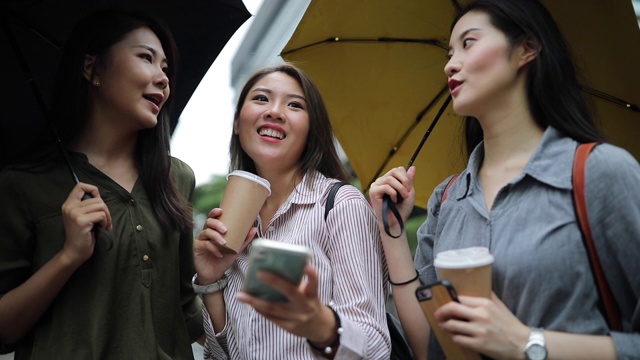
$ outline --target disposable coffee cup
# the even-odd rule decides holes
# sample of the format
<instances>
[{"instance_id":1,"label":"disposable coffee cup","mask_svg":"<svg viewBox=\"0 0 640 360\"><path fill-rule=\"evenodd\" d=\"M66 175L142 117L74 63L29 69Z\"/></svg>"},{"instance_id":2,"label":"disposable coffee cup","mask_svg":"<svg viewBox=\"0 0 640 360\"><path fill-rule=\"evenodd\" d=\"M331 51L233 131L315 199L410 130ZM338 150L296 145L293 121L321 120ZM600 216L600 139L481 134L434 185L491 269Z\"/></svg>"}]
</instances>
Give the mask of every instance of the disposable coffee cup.
<instances>
[{"instance_id":1,"label":"disposable coffee cup","mask_svg":"<svg viewBox=\"0 0 640 360\"><path fill-rule=\"evenodd\" d=\"M227 227L227 231L224 235L226 242L225 246L221 247L222 252L237 254L240 250L245 239L266 199L271 193L270 184L267 180L247 171L237 170L228 174L226 187L219 207L223 210L219 220Z\"/></svg>"},{"instance_id":2,"label":"disposable coffee cup","mask_svg":"<svg viewBox=\"0 0 640 360\"><path fill-rule=\"evenodd\" d=\"M437 254L434 263L439 279L444 279L450 281L458 295L476 296L490 298L492 290L491 277L492 266L494 258L486 247L471 247L467 248L445 251Z\"/></svg>"}]
</instances>

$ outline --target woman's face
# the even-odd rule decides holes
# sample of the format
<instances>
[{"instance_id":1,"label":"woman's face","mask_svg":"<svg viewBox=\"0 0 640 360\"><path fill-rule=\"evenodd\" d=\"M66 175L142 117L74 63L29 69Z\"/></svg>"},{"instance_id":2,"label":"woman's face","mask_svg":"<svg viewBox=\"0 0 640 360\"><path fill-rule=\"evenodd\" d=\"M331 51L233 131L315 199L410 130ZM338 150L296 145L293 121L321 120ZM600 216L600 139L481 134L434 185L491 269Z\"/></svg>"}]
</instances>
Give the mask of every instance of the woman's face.
<instances>
[{"instance_id":1,"label":"woman's face","mask_svg":"<svg viewBox=\"0 0 640 360\"><path fill-rule=\"evenodd\" d=\"M168 66L163 48L157 36L149 29L144 27L132 31L110 49L105 66L98 69L92 83L99 81L98 90L94 99L93 106L101 114L108 115L117 122L119 127L128 127L136 131L142 129L151 128L157 125L157 116L170 94L169 80L165 72Z\"/></svg>"},{"instance_id":2,"label":"woman's face","mask_svg":"<svg viewBox=\"0 0 640 360\"><path fill-rule=\"evenodd\" d=\"M522 46L511 46L503 33L492 25L487 14L478 11L466 13L457 23L451 34L449 49L449 60L445 68L449 81L449 86L453 101L454 110L460 115L481 118L486 112L503 105L513 94L518 78L519 68L523 65L521 61Z\"/></svg>"},{"instance_id":3,"label":"woman's face","mask_svg":"<svg viewBox=\"0 0 640 360\"><path fill-rule=\"evenodd\" d=\"M252 158L258 170L277 167L283 171L296 169L306 146L309 130L309 118L307 110L307 103L301 86L295 79L282 72L273 72L261 78L248 92L240 111L238 120L234 124L234 133L239 136L240 143L245 152Z\"/></svg>"}]
</instances>

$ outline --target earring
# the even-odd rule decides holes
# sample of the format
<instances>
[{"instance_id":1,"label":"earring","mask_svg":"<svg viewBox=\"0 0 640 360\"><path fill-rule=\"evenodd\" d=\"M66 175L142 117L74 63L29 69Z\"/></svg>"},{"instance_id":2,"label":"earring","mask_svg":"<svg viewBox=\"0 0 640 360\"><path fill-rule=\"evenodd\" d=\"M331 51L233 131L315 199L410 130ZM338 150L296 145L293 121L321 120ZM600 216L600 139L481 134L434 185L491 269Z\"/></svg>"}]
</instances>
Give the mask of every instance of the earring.
<instances>
[{"instance_id":1,"label":"earring","mask_svg":"<svg viewBox=\"0 0 640 360\"><path fill-rule=\"evenodd\" d=\"M95 80L94 83L94 84L96 87L100 86L100 84L99 80Z\"/></svg>"}]
</instances>

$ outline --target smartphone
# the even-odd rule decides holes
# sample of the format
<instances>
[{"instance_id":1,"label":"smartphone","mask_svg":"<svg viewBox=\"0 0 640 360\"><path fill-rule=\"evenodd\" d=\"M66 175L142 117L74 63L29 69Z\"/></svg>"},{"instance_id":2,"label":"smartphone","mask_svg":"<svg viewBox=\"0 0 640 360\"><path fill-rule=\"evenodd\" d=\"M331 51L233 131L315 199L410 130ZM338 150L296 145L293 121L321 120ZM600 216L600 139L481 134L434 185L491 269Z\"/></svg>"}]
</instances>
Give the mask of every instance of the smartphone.
<instances>
[{"instance_id":1,"label":"smartphone","mask_svg":"<svg viewBox=\"0 0 640 360\"><path fill-rule=\"evenodd\" d=\"M285 243L266 239L258 239L253 241L250 249L248 263L249 261L248 269L244 281L243 290L252 295L269 301L278 302L287 302L288 300L283 294L266 284L257 279L257 275L259 271L264 271L272 273L293 283L299 284L303 276L303 269L305 265L312 257L312 253L311 249L305 246Z\"/></svg>"},{"instance_id":2,"label":"smartphone","mask_svg":"<svg viewBox=\"0 0 640 360\"><path fill-rule=\"evenodd\" d=\"M481 360L480 354L467 349L455 344L448 333L440 328L436 319L434 313L438 308L447 303L453 301L458 302L457 294L449 281L445 280L441 280L433 283L421 286L415 291L416 297L426 318L429 323L431 329L443 350L447 359Z\"/></svg>"}]
</instances>

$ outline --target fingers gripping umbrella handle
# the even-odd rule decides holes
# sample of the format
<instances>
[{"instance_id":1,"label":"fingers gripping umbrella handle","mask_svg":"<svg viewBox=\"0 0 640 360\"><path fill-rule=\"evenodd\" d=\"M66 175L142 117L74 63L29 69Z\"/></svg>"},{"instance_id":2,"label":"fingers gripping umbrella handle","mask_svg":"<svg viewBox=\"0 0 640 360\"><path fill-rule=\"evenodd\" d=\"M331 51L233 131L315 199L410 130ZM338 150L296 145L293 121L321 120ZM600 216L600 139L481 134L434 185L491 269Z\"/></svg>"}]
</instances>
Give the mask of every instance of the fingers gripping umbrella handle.
<instances>
[{"instance_id":1,"label":"fingers gripping umbrella handle","mask_svg":"<svg viewBox=\"0 0 640 360\"><path fill-rule=\"evenodd\" d=\"M101 250L105 252L110 250L113 246L114 241L110 232L109 232L103 228L98 224L94 224L92 231L94 236L95 241L99 248ZM79 180L72 165L66 150L58 138L58 144L59 144L66 163L75 183L78 184ZM85 200L93 198L89 193L85 193L82 198L82 200Z\"/></svg>"},{"instance_id":2,"label":"fingers gripping umbrella handle","mask_svg":"<svg viewBox=\"0 0 640 360\"><path fill-rule=\"evenodd\" d=\"M94 237L96 243L100 250L105 252L110 250L113 246L114 241L112 236L110 232L106 230L98 224L94 224L92 230ZM91 199L92 197L90 194L86 193L82 196L82 200Z\"/></svg>"}]
</instances>

